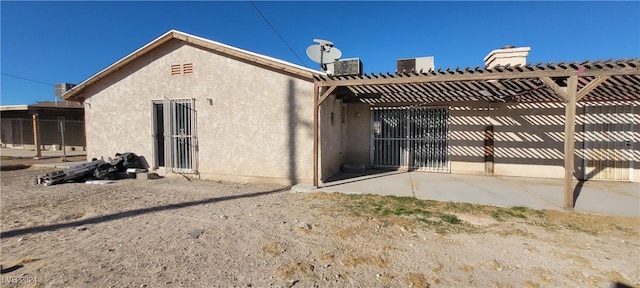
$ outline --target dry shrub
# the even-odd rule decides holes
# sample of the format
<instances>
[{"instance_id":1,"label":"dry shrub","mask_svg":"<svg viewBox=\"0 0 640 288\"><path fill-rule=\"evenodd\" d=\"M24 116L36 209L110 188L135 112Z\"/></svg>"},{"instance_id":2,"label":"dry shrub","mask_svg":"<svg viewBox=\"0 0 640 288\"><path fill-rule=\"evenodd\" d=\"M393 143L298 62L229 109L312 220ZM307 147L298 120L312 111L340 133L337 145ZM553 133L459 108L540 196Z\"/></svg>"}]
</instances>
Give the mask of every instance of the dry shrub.
<instances>
[{"instance_id":1,"label":"dry shrub","mask_svg":"<svg viewBox=\"0 0 640 288\"><path fill-rule=\"evenodd\" d=\"M20 265L24 265L24 264L32 262L36 260L30 256L25 256L16 261L13 265L13 266Z\"/></svg>"},{"instance_id":2,"label":"dry shrub","mask_svg":"<svg viewBox=\"0 0 640 288\"><path fill-rule=\"evenodd\" d=\"M437 263L437 266L431 270L435 273L439 273L444 267L441 263Z\"/></svg>"},{"instance_id":3,"label":"dry shrub","mask_svg":"<svg viewBox=\"0 0 640 288\"><path fill-rule=\"evenodd\" d=\"M262 251L267 254L275 257L280 255L285 251L286 251L283 244L279 242L271 242L262 247Z\"/></svg>"},{"instance_id":4,"label":"dry shrub","mask_svg":"<svg viewBox=\"0 0 640 288\"><path fill-rule=\"evenodd\" d=\"M329 253L325 252L325 254L324 252L320 258L321 260L326 261L333 261L335 257L334 258L334 254Z\"/></svg>"},{"instance_id":5,"label":"dry shrub","mask_svg":"<svg viewBox=\"0 0 640 288\"><path fill-rule=\"evenodd\" d=\"M282 279L290 279L299 274L303 276L308 276L312 275L312 273L315 267L307 262L298 262L294 261L286 265L277 267L276 270Z\"/></svg>"},{"instance_id":6,"label":"dry shrub","mask_svg":"<svg viewBox=\"0 0 640 288\"><path fill-rule=\"evenodd\" d=\"M528 288L539 288L542 287L538 284L534 282L530 281L525 281L523 287Z\"/></svg>"},{"instance_id":7,"label":"dry shrub","mask_svg":"<svg viewBox=\"0 0 640 288\"><path fill-rule=\"evenodd\" d=\"M365 257L367 256L363 257L352 257L342 261L343 265L346 266L351 267L355 267L361 265L372 265L377 266L381 268L385 268L388 264L387 260L380 256L370 257Z\"/></svg>"},{"instance_id":8,"label":"dry shrub","mask_svg":"<svg viewBox=\"0 0 640 288\"><path fill-rule=\"evenodd\" d=\"M407 284L412 287L422 288L426 288L430 287L429 283L427 281L426 277L421 273L408 273L407 276Z\"/></svg>"},{"instance_id":9,"label":"dry shrub","mask_svg":"<svg viewBox=\"0 0 640 288\"><path fill-rule=\"evenodd\" d=\"M460 266L459 270L465 272L472 272L474 271L474 267L469 265L465 265L461 267Z\"/></svg>"},{"instance_id":10,"label":"dry shrub","mask_svg":"<svg viewBox=\"0 0 640 288\"><path fill-rule=\"evenodd\" d=\"M543 283L548 284L551 282L551 278L550 276L551 272L548 270L543 268L537 267L533 267L532 270L534 274L535 275L540 278L540 279Z\"/></svg>"}]
</instances>

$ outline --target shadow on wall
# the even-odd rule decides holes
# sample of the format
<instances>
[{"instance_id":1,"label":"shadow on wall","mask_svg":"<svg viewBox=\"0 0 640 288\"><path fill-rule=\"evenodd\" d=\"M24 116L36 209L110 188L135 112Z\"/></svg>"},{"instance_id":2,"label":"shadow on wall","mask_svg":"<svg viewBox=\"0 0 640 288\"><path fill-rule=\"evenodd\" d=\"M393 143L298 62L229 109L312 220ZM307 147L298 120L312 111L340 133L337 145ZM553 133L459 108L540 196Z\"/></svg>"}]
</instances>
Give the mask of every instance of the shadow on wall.
<instances>
[{"instance_id":1,"label":"shadow on wall","mask_svg":"<svg viewBox=\"0 0 640 288\"><path fill-rule=\"evenodd\" d=\"M307 130L312 129L313 124L308 121L303 121L298 114L298 108L296 89L294 81L291 79L288 80L287 107L287 142L289 151L288 160L288 178L291 184L297 184L300 179L300 175L297 172L298 168L297 164L298 152L296 142L299 126L301 126Z\"/></svg>"},{"instance_id":2,"label":"shadow on wall","mask_svg":"<svg viewBox=\"0 0 640 288\"><path fill-rule=\"evenodd\" d=\"M495 165L506 164L516 164L564 167L564 103L521 103L517 104L507 103L492 108L484 107L452 107L451 128L450 137L451 161L472 162L484 162L483 131L488 124L486 117L490 116L491 124L495 127L494 148L495 156L494 161ZM615 159L632 159L631 153L638 153L631 150L626 143L631 137L628 125L633 121L628 114L586 113L584 107L595 104L583 103L578 108L576 122L574 164L574 178L582 180L591 179L605 170L608 163ZM626 161L625 167L636 167L639 163ZM611 122L611 126L596 124L582 124L586 121L592 123ZM586 157L597 161L590 161L587 174L585 170Z\"/></svg>"}]
</instances>

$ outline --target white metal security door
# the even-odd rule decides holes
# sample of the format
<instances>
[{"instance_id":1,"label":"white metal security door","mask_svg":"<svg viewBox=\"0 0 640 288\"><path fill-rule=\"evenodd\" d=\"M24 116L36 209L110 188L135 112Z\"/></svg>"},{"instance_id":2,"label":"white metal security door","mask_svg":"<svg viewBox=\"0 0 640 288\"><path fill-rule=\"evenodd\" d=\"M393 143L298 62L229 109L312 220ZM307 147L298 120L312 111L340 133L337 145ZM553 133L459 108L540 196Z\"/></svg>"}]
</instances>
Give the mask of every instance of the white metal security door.
<instances>
[{"instance_id":1,"label":"white metal security door","mask_svg":"<svg viewBox=\"0 0 640 288\"><path fill-rule=\"evenodd\" d=\"M165 119L170 120L164 122L165 126L165 135L169 135L168 148L167 154L165 158L170 160L169 166L174 172L183 173L196 173L197 169L197 151L196 116L195 103L194 99L165 99Z\"/></svg>"}]
</instances>

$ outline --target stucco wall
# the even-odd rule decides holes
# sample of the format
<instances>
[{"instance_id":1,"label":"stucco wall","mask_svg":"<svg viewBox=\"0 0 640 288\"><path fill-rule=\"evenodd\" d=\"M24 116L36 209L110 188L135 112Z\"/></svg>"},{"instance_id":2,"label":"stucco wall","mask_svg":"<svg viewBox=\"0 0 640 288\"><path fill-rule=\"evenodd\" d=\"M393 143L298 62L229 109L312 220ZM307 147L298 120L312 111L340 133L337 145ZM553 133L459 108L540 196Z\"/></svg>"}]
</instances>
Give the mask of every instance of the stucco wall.
<instances>
[{"instance_id":1,"label":"stucco wall","mask_svg":"<svg viewBox=\"0 0 640 288\"><path fill-rule=\"evenodd\" d=\"M191 46L177 40L172 40L86 89L86 109L87 145L88 157L109 157L118 152L132 152L145 156L150 165L154 159L153 145L152 100L194 98L197 116L198 158L198 170L202 178L238 181L264 181L284 183L297 182L310 182L312 178L313 100L313 83L275 72ZM193 74L171 76L171 65L193 63Z\"/></svg>"},{"instance_id":2,"label":"stucco wall","mask_svg":"<svg viewBox=\"0 0 640 288\"><path fill-rule=\"evenodd\" d=\"M494 125L494 175L499 176L539 177L544 178L564 178L564 119L565 109L563 103L500 103L466 102L451 107L450 119L451 127L451 173L485 174L484 151L484 131L487 126ZM578 106L577 110L575 155L574 160L575 178L583 178L583 161L580 156L583 151L584 144L582 135L584 130L582 123L583 108Z\"/></svg>"},{"instance_id":3,"label":"stucco wall","mask_svg":"<svg viewBox=\"0 0 640 288\"><path fill-rule=\"evenodd\" d=\"M457 105L449 107L449 124L450 126L449 139L450 168L452 173L473 174L484 175L485 171L484 156L484 131L488 124L488 108L486 103L474 102L467 102L463 103L454 103ZM436 103L436 106L448 106L450 103Z\"/></svg>"},{"instance_id":4,"label":"stucco wall","mask_svg":"<svg viewBox=\"0 0 640 288\"><path fill-rule=\"evenodd\" d=\"M371 142L371 114L370 106L366 104L349 103L346 107L347 136L346 138L346 152L345 163L363 163L367 167L371 166L370 160Z\"/></svg>"},{"instance_id":5,"label":"stucco wall","mask_svg":"<svg viewBox=\"0 0 640 288\"><path fill-rule=\"evenodd\" d=\"M564 178L564 123L565 105L561 103L539 103L503 104L493 104L490 119L495 128L495 175L553 178ZM575 178L582 178L583 173L582 160L576 155L580 155L583 146L582 137L579 137L583 130L582 122L578 119L576 125L576 139L574 159ZM575 115L582 115L582 109L578 108Z\"/></svg>"},{"instance_id":6,"label":"stucco wall","mask_svg":"<svg viewBox=\"0 0 640 288\"><path fill-rule=\"evenodd\" d=\"M325 180L339 171L341 166L344 162L344 139L342 138L346 123L342 123L341 119L342 107L342 102L338 100L333 95L328 97L320 108L320 152L319 156L320 162L320 179Z\"/></svg>"},{"instance_id":7,"label":"stucco wall","mask_svg":"<svg viewBox=\"0 0 640 288\"><path fill-rule=\"evenodd\" d=\"M564 121L565 107L563 103L524 103L518 104L474 102L459 102L450 106L450 136L449 149L451 173L485 175L484 144L484 130L489 125L494 125L494 175L499 176L539 177L544 178L564 178ZM631 142L632 146L631 181L640 182L640 110L638 102L618 104L634 106L632 117L622 116L612 122L632 123ZM584 116L586 103L580 103L576 112L576 138L574 160L574 179L584 179L585 160L585 133ZM347 161L352 161L355 154L369 156L370 139L364 137L357 141L352 141L357 138L349 131L347 139ZM434 103L430 106L438 107L447 106L451 103ZM348 132L354 123L349 122ZM367 117L365 125L371 125ZM359 126L354 131L364 128ZM350 108L356 106L349 104ZM599 141L607 141L603 138Z\"/></svg>"}]
</instances>

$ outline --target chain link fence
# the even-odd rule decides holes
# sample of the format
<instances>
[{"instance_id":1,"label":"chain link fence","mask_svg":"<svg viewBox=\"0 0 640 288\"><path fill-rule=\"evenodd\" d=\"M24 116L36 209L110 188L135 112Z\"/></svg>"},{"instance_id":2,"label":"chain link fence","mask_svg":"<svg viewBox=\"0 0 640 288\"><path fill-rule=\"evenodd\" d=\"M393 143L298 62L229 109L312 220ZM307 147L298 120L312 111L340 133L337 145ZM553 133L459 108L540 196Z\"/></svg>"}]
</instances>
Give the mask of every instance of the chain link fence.
<instances>
[{"instance_id":1,"label":"chain link fence","mask_svg":"<svg viewBox=\"0 0 640 288\"><path fill-rule=\"evenodd\" d=\"M38 119L39 134L38 137L40 146L42 150L59 151L64 147L68 151L84 151L86 146L84 121L76 121L66 120L62 118L56 119ZM16 118L2 118L0 125L0 146L8 148L12 148L35 149L34 140L33 123L32 119Z\"/></svg>"}]
</instances>

